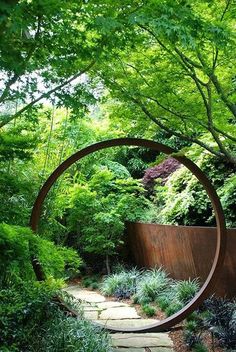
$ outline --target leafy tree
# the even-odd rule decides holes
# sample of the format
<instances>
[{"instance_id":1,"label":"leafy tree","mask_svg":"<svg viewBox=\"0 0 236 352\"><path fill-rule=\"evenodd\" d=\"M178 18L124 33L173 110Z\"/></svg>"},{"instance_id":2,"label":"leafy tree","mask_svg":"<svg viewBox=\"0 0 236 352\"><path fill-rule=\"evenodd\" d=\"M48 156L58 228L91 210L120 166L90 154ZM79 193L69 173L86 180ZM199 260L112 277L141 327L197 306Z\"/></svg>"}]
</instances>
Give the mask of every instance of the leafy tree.
<instances>
[{"instance_id":1,"label":"leafy tree","mask_svg":"<svg viewBox=\"0 0 236 352\"><path fill-rule=\"evenodd\" d=\"M0 94L0 103L2 107L2 112L0 118L0 128L20 117L26 112L30 113L42 103L44 98L54 101L57 105L70 107L78 114L85 111L89 102L94 101L93 92L94 86L89 84L88 79L84 74L100 60L106 60L106 56L116 47L122 47L130 35L129 31L124 33L122 20L135 10L137 4L132 5L130 1L113 3L108 0L101 2L52 0L34 1L20 0L22 1L1 2L0 9L2 16L0 32L0 51L1 55L0 68L2 79ZM14 108L15 102L20 102L16 112Z\"/></svg>"},{"instance_id":2,"label":"leafy tree","mask_svg":"<svg viewBox=\"0 0 236 352\"><path fill-rule=\"evenodd\" d=\"M114 107L111 117L123 119L123 124L141 126L139 136L145 130L153 131L155 124L158 129L181 140L199 145L213 154L234 165L236 164L235 151L236 136L235 131L236 108L235 101L235 74L233 68L235 64L235 39L234 32L236 7L234 2L230 1L175 1L171 0L161 1L155 1L149 0L129 17L129 23L135 30L132 50L119 50L106 67L101 67L100 75L105 85L109 88ZM208 138L203 137L207 134Z\"/></svg>"},{"instance_id":3,"label":"leafy tree","mask_svg":"<svg viewBox=\"0 0 236 352\"><path fill-rule=\"evenodd\" d=\"M110 162L109 166L103 166L96 170L91 178L84 184L76 184L69 190L66 199L69 199L69 203L64 203L64 210L67 221L67 227L78 235L77 245L80 250L85 252L98 254L105 257L107 271L110 272L109 257L117 253L118 248L123 244L123 234L125 226L124 224L126 220L139 220L143 215L143 211L151 205L149 201L144 198L144 190L140 181L127 177L128 172L121 164L118 168L118 163Z\"/></svg>"}]
</instances>

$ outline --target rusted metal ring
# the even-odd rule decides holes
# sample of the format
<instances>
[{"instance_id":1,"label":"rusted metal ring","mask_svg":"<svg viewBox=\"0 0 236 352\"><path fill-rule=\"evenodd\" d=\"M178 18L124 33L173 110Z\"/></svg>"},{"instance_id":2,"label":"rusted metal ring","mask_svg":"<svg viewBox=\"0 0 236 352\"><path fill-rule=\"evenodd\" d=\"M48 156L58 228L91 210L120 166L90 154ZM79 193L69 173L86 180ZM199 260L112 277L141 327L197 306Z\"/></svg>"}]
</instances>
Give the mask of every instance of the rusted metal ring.
<instances>
[{"instance_id":1,"label":"rusted metal ring","mask_svg":"<svg viewBox=\"0 0 236 352\"><path fill-rule=\"evenodd\" d=\"M203 186L207 193L211 201L215 214L217 226L217 240L215 256L211 270L204 284L194 298L182 309L170 317L167 318L160 322L154 323L141 328L132 328L122 329L106 326L107 330L118 332L155 332L166 331L183 320L192 312L211 294L219 276L220 270L223 264L225 254L226 242L226 228L224 216L221 204L216 192L213 186L209 180L196 164L184 156L179 155L175 150L163 144L148 140L132 138L121 138L117 139L103 141L89 146L77 152L71 156L60 165L55 170L49 177L42 187L34 204L33 209L31 214L30 225L33 231L37 231L42 205L50 189L61 174L73 164L82 158L94 152L111 147L122 146L136 146L149 148L170 155L187 167L197 178Z\"/></svg>"}]
</instances>

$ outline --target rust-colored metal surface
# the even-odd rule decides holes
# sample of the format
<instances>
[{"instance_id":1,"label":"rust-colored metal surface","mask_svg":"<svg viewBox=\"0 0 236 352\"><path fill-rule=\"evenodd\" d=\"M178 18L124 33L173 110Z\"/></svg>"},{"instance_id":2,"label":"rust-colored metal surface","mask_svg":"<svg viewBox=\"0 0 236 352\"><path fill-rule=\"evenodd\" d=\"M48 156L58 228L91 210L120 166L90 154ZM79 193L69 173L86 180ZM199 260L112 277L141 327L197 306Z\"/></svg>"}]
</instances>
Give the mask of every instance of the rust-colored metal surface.
<instances>
[{"instance_id":1,"label":"rust-colored metal surface","mask_svg":"<svg viewBox=\"0 0 236 352\"><path fill-rule=\"evenodd\" d=\"M217 234L216 228L211 227L183 226L162 225L158 224L132 223L130 222L126 224L127 234L127 241L131 256L138 267L144 267L149 268L163 265L172 278L182 280L190 278L192 279L198 277L203 284L208 275L212 265L216 248ZM213 290L219 296L231 298L236 297L236 285L232 284L236 281L236 257L235 253L236 243L236 229L227 229L227 242L225 259L220 273L218 282Z\"/></svg>"},{"instance_id":2,"label":"rust-colored metal surface","mask_svg":"<svg viewBox=\"0 0 236 352\"><path fill-rule=\"evenodd\" d=\"M216 218L217 226L217 240L215 253L213 263L211 269L207 278L201 289L197 294L185 307L175 314L160 322L154 323L142 328L134 328L124 329L114 328L107 326L110 331L135 332L156 332L169 330L172 327L180 322L193 311L211 294L219 275L220 270L224 260L226 241L226 230L223 212L219 199L212 184L201 170L190 160L184 156L180 156L172 148L156 142L148 140L132 138L121 138L101 142L94 144L79 151L63 162L51 175L47 180L41 189L34 205L31 216L30 225L33 231L37 231L40 216L43 203L51 187L63 172L68 169L71 165L78 161L82 158L94 152L111 147L124 146L137 146L149 148L172 156L184 165L196 176L203 186L207 193L212 203ZM42 281L43 277L39 270L35 272L38 279Z\"/></svg>"}]
</instances>

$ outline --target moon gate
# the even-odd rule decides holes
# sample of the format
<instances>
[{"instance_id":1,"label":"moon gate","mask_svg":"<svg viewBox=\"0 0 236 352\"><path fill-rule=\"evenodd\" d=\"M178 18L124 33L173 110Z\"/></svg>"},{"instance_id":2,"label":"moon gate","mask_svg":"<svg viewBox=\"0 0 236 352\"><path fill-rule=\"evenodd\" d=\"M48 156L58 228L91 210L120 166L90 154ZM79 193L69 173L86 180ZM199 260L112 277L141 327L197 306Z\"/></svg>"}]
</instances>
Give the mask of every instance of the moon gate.
<instances>
[{"instance_id":1,"label":"moon gate","mask_svg":"<svg viewBox=\"0 0 236 352\"><path fill-rule=\"evenodd\" d=\"M217 226L217 239L215 255L211 269L205 282L199 291L191 301L186 306L176 313L160 322L150 324L141 328L130 328L122 329L105 326L109 331L120 332L157 332L170 330L175 325L179 323L184 319L192 312L211 294L219 276L220 270L223 264L226 246L226 228L224 216L221 204L218 196L211 182L196 164L186 157L182 155L175 150L163 144L151 140L131 138L120 138L99 142L89 146L77 152L60 164L48 178L42 187L37 197L32 210L30 224L32 230L37 231L43 203L50 189L62 173L67 170L70 166L84 157L98 151L112 147L123 146L137 146L147 148L164 153L171 156L180 162L192 172L203 186L211 201L215 214ZM43 271L40 265L34 257L34 262L33 266L38 279L43 281ZM96 324L103 327L101 324Z\"/></svg>"}]
</instances>

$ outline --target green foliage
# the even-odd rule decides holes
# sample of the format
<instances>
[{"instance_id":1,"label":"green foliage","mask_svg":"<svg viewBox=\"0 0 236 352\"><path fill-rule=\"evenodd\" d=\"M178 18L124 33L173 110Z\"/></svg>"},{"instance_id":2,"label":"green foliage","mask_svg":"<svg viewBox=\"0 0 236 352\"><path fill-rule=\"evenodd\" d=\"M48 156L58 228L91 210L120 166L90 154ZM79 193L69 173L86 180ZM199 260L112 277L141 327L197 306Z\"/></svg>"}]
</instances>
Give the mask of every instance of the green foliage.
<instances>
[{"instance_id":1,"label":"green foliage","mask_svg":"<svg viewBox=\"0 0 236 352\"><path fill-rule=\"evenodd\" d=\"M223 1L199 2L188 0L183 3L170 0L165 2L157 1L148 1L134 13L130 15L129 21L134 29L132 51L129 47L116 52L116 56L111 58L110 64L105 67L101 67L101 75L104 83L109 89L111 94L107 96L109 104L113 103L110 115L118 129L122 125L124 130L140 137L144 134L155 136L159 133L168 135L169 139L176 138L180 147L182 142L197 144L213 154L235 166L235 151L232 147L235 143L236 139L234 127L236 112L234 101L235 93L235 86L233 69L235 61L235 46L234 25L235 3L227 4ZM203 139L204 134L208 134L209 139Z\"/></svg>"},{"instance_id":2,"label":"green foliage","mask_svg":"<svg viewBox=\"0 0 236 352\"><path fill-rule=\"evenodd\" d=\"M7 287L15 283L34 279L34 274L31 263L31 256L35 255L39 259L46 274L48 276L52 275L59 278L72 275L74 272L78 272L78 269L81 264L81 260L77 254L72 249L56 246L51 242L41 238L33 233L27 228L12 226L5 224L0 224L0 253L1 287Z\"/></svg>"},{"instance_id":3,"label":"green foliage","mask_svg":"<svg viewBox=\"0 0 236 352\"><path fill-rule=\"evenodd\" d=\"M93 282L91 285L91 289L93 290L97 290L99 288L99 284L97 282Z\"/></svg>"},{"instance_id":4,"label":"green foliage","mask_svg":"<svg viewBox=\"0 0 236 352\"><path fill-rule=\"evenodd\" d=\"M124 146L118 150L115 157L117 161L118 162L126 167L130 173L131 176L135 178L139 178L143 177L143 174L145 170L149 165L150 162L154 162L156 158L157 152L149 149L143 148L139 148L135 147L131 148L127 147Z\"/></svg>"},{"instance_id":5,"label":"green foliage","mask_svg":"<svg viewBox=\"0 0 236 352\"><path fill-rule=\"evenodd\" d=\"M141 275L140 271L134 268L134 269L124 271L117 273L116 273L106 276L101 285L101 292L106 295L108 296L115 295L116 291L120 289L128 291L132 294L134 294L136 290L137 284L139 280Z\"/></svg>"},{"instance_id":6,"label":"green foliage","mask_svg":"<svg viewBox=\"0 0 236 352\"><path fill-rule=\"evenodd\" d=\"M50 301L57 291L61 286L61 283L52 280L42 283L27 281L16 284L12 284L10 288L2 289L0 293L1 298L0 301L0 324L2 333L0 340L0 346L8 346L19 347L23 344L28 343L28 339L33 340L32 329L35 333L35 325L45 320L47 316L47 308L50 308Z\"/></svg>"},{"instance_id":7,"label":"green foliage","mask_svg":"<svg viewBox=\"0 0 236 352\"><path fill-rule=\"evenodd\" d=\"M36 196L37 179L35 179L33 174L24 170L22 173L22 168L14 167L11 172L3 168L0 177L0 222L12 223L12 224L25 226L28 224L31 208L31 204ZM32 176L36 182L34 184L32 181ZM7 166L10 166L9 162Z\"/></svg>"},{"instance_id":8,"label":"green foliage","mask_svg":"<svg viewBox=\"0 0 236 352\"><path fill-rule=\"evenodd\" d=\"M193 347L192 351L195 352L208 352L208 348L202 343L198 343Z\"/></svg>"},{"instance_id":9,"label":"green foliage","mask_svg":"<svg viewBox=\"0 0 236 352\"><path fill-rule=\"evenodd\" d=\"M188 279L190 280L185 280L177 282L176 283L175 285L176 297L181 303L186 304L195 296L199 289L199 283L197 279L192 280Z\"/></svg>"},{"instance_id":10,"label":"green foliage","mask_svg":"<svg viewBox=\"0 0 236 352\"><path fill-rule=\"evenodd\" d=\"M213 210L209 199L206 195L206 192L198 181L195 176L191 175L190 171L183 166L170 176L165 186L161 186L158 184L155 188L155 193L154 200L160 209L155 221L159 223L198 226L215 226L215 219L213 215ZM202 171L207 175L218 192L225 212L227 224L232 227L235 226L235 204L234 189L235 177L232 173L232 168L227 164L222 162L218 159L213 157L208 154L195 155L196 161Z\"/></svg>"},{"instance_id":11,"label":"green foliage","mask_svg":"<svg viewBox=\"0 0 236 352\"><path fill-rule=\"evenodd\" d=\"M227 226L230 227L235 227L236 225L236 214L235 210L236 202L236 175L232 175L226 179L224 184L223 186L219 188L219 194L226 219Z\"/></svg>"},{"instance_id":12,"label":"green foliage","mask_svg":"<svg viewBox=\"0 0 236 352\"><path fill-rule=\"evenodd\" d=\"M153 302L161 295L167 290L171 282L171 281L168 277L167 273L161 268L157 269L152 269L148 270L142 275L142 279L138 281L137 286L137 290L136 295L138 298L138 303L143 304Z\"/></svg>"},{"instance_id":13,"label":"green foliage","mask_svg":"<svg viewBox=\"0 0 236 352\"><path fill-rule=\"evenodd\" d=\"M169 306L170 305L170 301L168 297L166 296L159 296L155 301L158 305L162 311L166 311L166 310Z\"/></svg>"},{"instance_id":14,"label":"green foliage","mask_svg":"<svg viewBox=\"0 0 236 352\"><path fill-rule=\"evenodd\" d=\"M0 162L5 161L13 160L17 158L21 160L26 160L31 158L34 149L37 145L38 142L36 136L31 133L23 134L23 132L13 128L9 131L5 131L0 134Z\"/></svg>"},{"instance_id":15,"label":"green foliage","mask_svg":"<svg viewBox=\"0 0 236 352\"><path fill-rule=\"evenodd\" d=\"M185 305L179 302L174 302L170 304L165 310L165 312L167 316L168 317L176 313L184 307Z\"/></svg>"},{"instance_id":16,"label":"green foliage","mask_svg":"<svg viewBox=\"0 0 236 352\"><path fill-rule=\"evenodd\" d=\"M110 256L116 254L118 249L123 243L124 224L126 220L134 221L143 218L143 212L151 206L151 202L144 197L144 190L140 182L128 176L129 174L125 167L113 162L108 163L104 166L97 167L88 181L84 183L77 184L70 188L68 193L69 203L65 211L67 215L70 230L78 234L79 240L79 245L85 252L94 253L105 256ZM112 170L108 168L107 164L111 166Z\"/></svg>"},{"instance_id":17,"label":"green foliage","mask_svg":"<svg viewBox=\"0 0 236 352\"><path fill-rule=\"evenodd\" d=\"M85 278L84 276L81 283L83 287L84 285L84 287L94 289L94 290L99 288L99 278L96 276L86 276Z\"/></svg>"},{"instance_id":18,"label":"green foliage","mask_svg":"<svg viewBox=\"0 0 236 352\"><path fill-rule=\"evenodd\" d=\"M190 320L186 322L185 325L185 329L193 333L197 331L198 329L198 324L196 320Z\"/></svg>"},{"instance_id":19,"label":"green foliage","mask_svg":"<svg viewBox=\"0 0 236 352\"><path fill-rule=\"evenodd\" d=\"M101 290L103 294L110 296L112 295L118 298L128 298L132 296L133 303L142 305L142 307L147 307L147 316L150 307L150 314L155 314L155 309L149 304L152 303L156 304L169 316L177 312L185 306L195 295L199 287L197 280L187 281L174 281L168 277L168 275L161 266L159 269L153 269L142 271L138 271L137 269L129 270L124 270L107 276L101 283Z\"/></svg>"},{"instance_id":20,"label":"green foliage","mask_svg":"<svg viewBox=\"0 0 236 352\"><path fill-rule=\"evenodd\" d=\"M63 351L68 352L72 351L91 352L98 350L102 352L109 352L112 350L108 333L104 331L102 331L97 327L95 327L92 323L85 320L81 320L72 318L65 318L61 313L55 317L45 326L45 330L42 332L40 331L37 337L36 346L33 348L37 350L35 351L40 351L40 348L44 348L44 350L51 351ZM42 343L38 342L42 340Z\"/></svg>"},{"instance_id":21,"label":"green foliage","mask_svg":"<svg viewBox=\"0 0 236 352\"><path fill-rule=\"evenodd\" d=\"M38 283L26 282L7 290L0 291L0 326L1 330L0 343L0 349L3 350L7 348L11 351L19 352L25 350L32 352L45 351L51 351L55 352L64 351L72 351L91 352L97 349L103 352L107 352L111 350L109 338L107 334L83 319L82 316L78 319L66 315L52 299L56 295L61 294L58 291L61 285L56 282L50 281L51 282ZM73 309L81 309L69 298L70 304ZM62 297L67 301L68 297Z\"/></svg>"},{"instance_id":22,"label":"green foliage","mask_svg":"<svg viewBox=\"0 0 236 352\"><path fill-rule=\"evenodd\" d=\"M119 12L120 3L114 4L105 2L102 11L99 6L85 2L72 1L68 2L62 0L39 3L30 1L17 1L4 7L4 1L0 9L4 14L1 24L0 33L1 42L0 47L1 56L0 69L3 83L1 88L0 101L6 109L0 118L0 125L4 125L27 112L29 116L39 104L43 98L51 99L59 106L63 105L71 109L74 115L82 117L88 109L88 105L94 102L94 84L84 83L77 79L84 73L88 71L100 58L107 59L114 48L123 47L130 34L123 31L122 21L127 16L125 11ZM122 7L127 10L134 7L131 3ZM14 106L21 102L17 112L14 111Z\"/></svg>"},{"instance_id":23,"label":"green foliage","mask_svg":"<svg viewBox=\"0 0 236 352\"><path fill-rule=\"evenodd\" d=\"M154 316L156 312L155 308L150 305L146 304L144 305L142 305L142 310L148 317L152 317Z\"/></svg>"}]
</instances>

